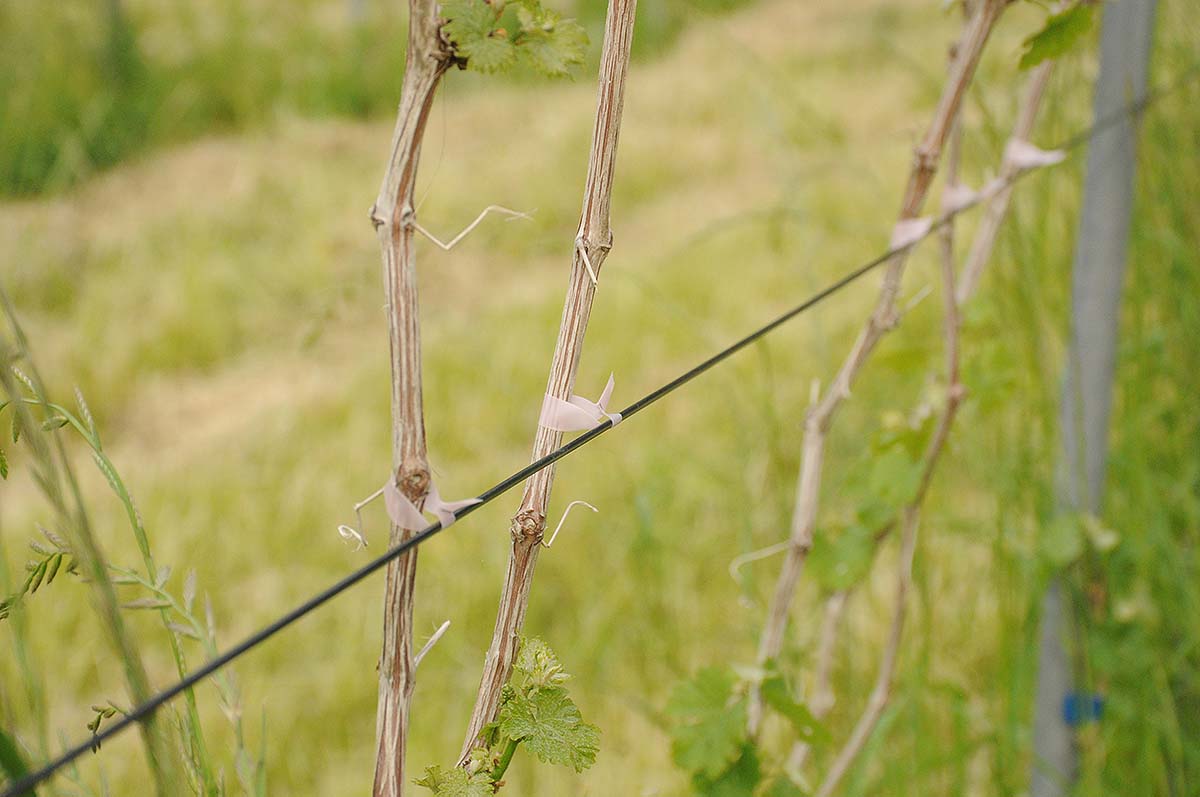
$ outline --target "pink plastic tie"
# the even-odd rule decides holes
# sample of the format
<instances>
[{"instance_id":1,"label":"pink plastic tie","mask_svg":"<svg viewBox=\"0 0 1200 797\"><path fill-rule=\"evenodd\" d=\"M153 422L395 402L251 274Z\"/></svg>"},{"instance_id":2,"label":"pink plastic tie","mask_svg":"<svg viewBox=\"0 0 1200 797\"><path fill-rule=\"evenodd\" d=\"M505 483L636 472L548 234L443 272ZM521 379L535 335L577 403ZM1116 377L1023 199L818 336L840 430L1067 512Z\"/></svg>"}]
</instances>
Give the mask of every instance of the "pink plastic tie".
<instances>
[{"instance_id":1,"label":"pink plastic tie","mask_svg":"<svg viewBox=\"0 0 1200 797\"><path fill-rule=\"evenodd\" d=\"M941 199L943 212L948 213L956 213L970 206L978 200L980 193L961 183L944 186Z\"/></svg>"},{"instance_id":2,"label":"pink plastic tie","mask_svg":"<svg viewBox=\"0 0 1200 797\"><path fill-rule=\"evenodd\" d=\"M894 251L902 249L915 244L927 236L932 227L933 219L928 217L919 217L899 221L893 229L889 247Z\"/></svg>"},{"instance_id":3,"label":"pink plastic tie","mask_svg":"<svg viewBox=\"0 0 1200 797\"><path fill-rule=\"evenodd\" d=\"M411 531L419 531L429 525L422 513L399 489L394 478L389 478L383 489L385 504L389 516L393 523L400 528ZM454 512L482 501L478 498L473 498L447 502L442 500L435 484L431 482L424 504L424 511L435 515L441 523L443 529L449 528L456 520Z\"/></svg>"},{"instance_id":4,"label":"pink plastic tie","mask_svg":"<svg viewBox=\"0 0 1200 797\"><path fill-rule=\"evenodd\" d=\"M593 428L608 418L615 427L621 420L620 413L609 413L607 408L615 383L614 377L611 373L607 384L598 401L594 402L576 395L565 401L549 394L545 394L538 425L545 428L561 432L583 431Z\"/></svg>"},{"instance_id":5,"label":"pink plastic tie","mask_svg":"<svg viewBox=\"0 0 1200 797\"><path fill-rule=\"evenodd\" d=\"M1004 157L1006 161L1019 169L1029 169L1053 165L1062 162L1066 157L1066 153L1061 150L1054 150L1048 151L1040 149L1027 141L1015 138L1009 140L1005 150Z\"/></svg>"}]
</instances>

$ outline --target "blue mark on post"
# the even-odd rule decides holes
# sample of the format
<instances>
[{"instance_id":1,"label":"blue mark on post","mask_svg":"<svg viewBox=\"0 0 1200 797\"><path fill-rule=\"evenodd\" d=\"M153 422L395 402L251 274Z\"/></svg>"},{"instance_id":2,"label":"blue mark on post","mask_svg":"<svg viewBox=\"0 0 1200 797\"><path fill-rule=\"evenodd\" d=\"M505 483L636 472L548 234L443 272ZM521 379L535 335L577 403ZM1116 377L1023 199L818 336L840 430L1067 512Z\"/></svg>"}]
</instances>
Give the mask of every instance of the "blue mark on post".
<instances>
[{"instance_id":1,"label":"blue mark on post","mask_svg":"<svg viewBox=\"0 0 1200 797\"><path fill-rule=\"evenodd\" d=\"M1065 723L1070 726L1076 726L1099 720L1102 716L1105 702L1103 696L1097 693L1088 693L1072 692L1063 697L1062 713Z\"/></svg>"}]
</instances>

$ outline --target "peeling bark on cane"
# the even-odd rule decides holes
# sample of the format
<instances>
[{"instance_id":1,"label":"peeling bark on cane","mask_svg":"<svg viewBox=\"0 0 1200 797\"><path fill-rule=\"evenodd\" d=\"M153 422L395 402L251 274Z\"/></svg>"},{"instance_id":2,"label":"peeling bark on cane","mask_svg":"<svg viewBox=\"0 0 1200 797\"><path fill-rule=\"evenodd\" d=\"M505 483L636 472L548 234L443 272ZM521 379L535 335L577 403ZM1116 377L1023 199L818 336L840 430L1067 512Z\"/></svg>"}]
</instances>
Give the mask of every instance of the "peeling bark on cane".
<instances>
[{"instance_id":1,"label":"peeling bark on cane","mask_svg":"<svg viewBox=\"0 0 1200 797\"><path fill-rule=\"evenodd\" d=\"M413 198L422 140L436 89L451 60L439 33L440 22L436 0L410 0L410 24L407 60L397 120L393 135L388 167L370 216L381 243L388 320L392 379L391 398L393 440L393 472L397 488L418 508L423 505L430 483L423 414L418 298L415 267L415 219ZM373 796L377 797L401 797L406 779L405 753L416 665L412 637L413 596L417 557L414 549L390 563L386 572L383 645L379 666L379 691L376 734L377 750ZM412 533L391 524L390 546L405 540Z\"/></svg>"},{"instance_id":2,"label":"peeling bark on cane","mask_svg":"<svg viewBox=\"0 0 1200 797\"><path fill-rule=\"evenodd\" d=\"M617 148L637 0L609 0L599 74L599 92L580 224L575 240L569 284L546 392L550 396L566 401L571 399L591 308L602 266L611 248L610 207ZM510 525L511 550L493 636L486 658L477 697L463 745L460 764L465 762L483 727L493 720L499 704L500 692L509 675L526 612L533 575L546 527L546 517L555 471L553 465L528 479L520 507ZM534 461L558 448L564 433L538 425L531 456Z\"/></svg>"}]
</instances>

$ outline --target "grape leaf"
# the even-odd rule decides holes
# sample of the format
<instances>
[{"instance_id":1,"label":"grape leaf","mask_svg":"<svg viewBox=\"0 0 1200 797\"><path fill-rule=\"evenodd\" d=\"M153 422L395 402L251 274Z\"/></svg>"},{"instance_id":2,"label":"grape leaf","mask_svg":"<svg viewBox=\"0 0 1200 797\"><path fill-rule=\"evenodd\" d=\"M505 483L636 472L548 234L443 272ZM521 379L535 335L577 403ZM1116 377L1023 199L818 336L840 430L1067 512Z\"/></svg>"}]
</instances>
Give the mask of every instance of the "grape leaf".
<instances>
[{"instance_id":1,"label":"grape leaf","mask_svg":"<svg viewBox=\"0 0 1200 797\"><path fill-rule=\"evenodd\" d=\"M711 780L718 777L738 756L746 737L747 707L745 698L734 699L735 676L725 668L709 667L699 671L694 678L676 685L665 710L676 722L672 732L672 753L677 764L686 770Z\"/></svg>"},{"instance_id":2,"label":"grape leaf","mask_svg":"<svg viewBox=\"0 0 1200 797\"><path fill-rule=\"evenodd\" d=\"M1027 69L1037 65L1046 60L1057 58L1069 52L1084 35L1091 29L1094 13L1093 4L1086 2L1080 2L1058 13L1050 15L1042 29L1026 39L1023 43L1025 49L1018 64L1021 69Z\"/></svg>"},{"instance_id":3,"label":"grape leaf","mask_svg":"<svg viewBox=\"0 0 1200 797\"><path fill-rule=\"evenodd\" d=\"M784 775L779 775L762 794L761 797L808 797L806 792Z\"/></svg>"},{"instance_id":4,"label":"grape leaf","mask_svg":"<svg viewBox=\"0 0 1200 797\"><path fill-rule=\"evenodd\" d=\"M583 722L581 714L565 690L559 687L535 688L528 693L518 692L502 706L499 725L500 733L511 739L518 740L545 763L569 765L580 773L594 764L599 747L599 730L596 726Z\"/></svg>"},{"instance_id":5,"label":"grape leaf","mask_svg":"<svg viewBox=\"0 0 1200 797\"><path fill-rule=\"evenodd\" d=\"M515 46L498 26L498 15L495 8L482 0L447 0L442 6L442 14L447 20L444 30L457 55L465 60L468 68L483 72L497 72L511 67L516 61Z\"/></svg>"},{"instance_id":6,"label":"grape leaf","mask_svg":"<svg viewBox=\"0 0 1200 797\"><path fill-rule=\"evenodd\" d=\"M455 44L477 40L489 36L496 26L498 19L495 9L483 0L446 0L441 5L441 14L447 21L444 29L451 42Z\"/></svg>"},{"instance_id":7,"label":"grape leaf","mask_svg":"<svg viewBox=\"0 0 1200 797\"><path fill-rule=\"evenodd\" d=\"M538 638L522 639L520 651L514 664L514 674L526 677L529 683L542 687L561 684L570 678L554 653L545 642Z\"/></svg>"},{"instance_id":8,"label":"grape leaf","mask_svg":"<svg viewBox=\"0 0 1200 797\"><path fill-rule=\"evenodd\" d=\"M510 5L516 8L515 23L518 27L514 32L500 25L505 5L482 0L445 0L441 12L446 21L444 31L457 56L465 61L467 68L477 71L491 73L504 71L515 65L519 59L541 73L553 77L569 75L570 68L583 62L588 42L585 30L574 20L564 19L557 12L543 8L538 0L520 0ZM509 25L512 17L504 16L505 24Z\"/></svg>"},{"instance_id":9,"label":"grape leaf","mask_svg":"<svg viewBox=\"0 0 1200 797\"><path fill-rule=\"evenodd\" d=\"M828 739L828 733L807 707L794 699L783 678L777 675L762 681L761 693L765 703L789 721L794 729L803 741L809 744L820 743Z\"/></svg>"},{"instance_id":10,"label":"grape leaf","mask_svg":"<svg viewBox=\"0 0 1200 797\"><path fill-rule=\"evenodd\" d=\"M869 479L869 488L872 493L891 506L898 507L908 502L914 498L919 487L923 469L922 463L909 455L903 446L893 446L875 458L872 463Z\"/></svg>"},{"instance_id":11,"label":"grape leaf","mask_svg":"<svg viewBox=\"0 0 1200 797\"><path fill-rule=\"evenodd\" d=\"M459 48L460 53L467 58L467 64L469 68L483 73L496 73L505 71L513 66L517 59L517 47L505 36L498 33L478 40Z\"/></svg>"},{"instance_id":12,"label":"grape leaf","mask_svg":"<svg viewBox=\"0 0 1200 797\"><path fill-rule=\"evenodd\" d=\"M569 75L571 67L583 64L589 39L584 29L575 20L565 20L556 12L543 9L538 5L535 13L523 6L519 9L518 16L522 25L522 34L518 50L522 58L538 72L551 77L561 77Z\"/></svg>"},{"instance_id":13,"label":"grape leaf","mask_svg":"<svg viewBox=\"0 0 1200 797\"><path fill-rule=\"evenodd\" d=\"M714 778L708 778L699 774L693 777L693 786L697 794L707 797L753 797L754 791L761 778L760 766L755 747L751 744L744 744L740 751L740 755L734 764Z\"/></svg>"},{"instance_id":14,"label":"grape leaf","mask_svg":"<svg viewBox=\"0 0 1200 797\"><path fill-rule=\"evenodd\" d=\"M493 797L494 790L488 775L482 772L471 775L464 770L456 767L445 771L437 765L427 767L425 776L413 782L417 785L424 786L440 797Z\"/></svg>"},{"instance_id":15,"label":"grape leaf","mask_svg":"<svg viewBox=\"0 0 1200 797\"><path fill-rule=\"evenodd\" d=\"M823 533L815 536L806 565L819 584L829 590L840 590L849 588L860 582L869 571L872 563L875 546L872 532L865 526L855 524L837 534Z\"/></svg>"}]
</instances>

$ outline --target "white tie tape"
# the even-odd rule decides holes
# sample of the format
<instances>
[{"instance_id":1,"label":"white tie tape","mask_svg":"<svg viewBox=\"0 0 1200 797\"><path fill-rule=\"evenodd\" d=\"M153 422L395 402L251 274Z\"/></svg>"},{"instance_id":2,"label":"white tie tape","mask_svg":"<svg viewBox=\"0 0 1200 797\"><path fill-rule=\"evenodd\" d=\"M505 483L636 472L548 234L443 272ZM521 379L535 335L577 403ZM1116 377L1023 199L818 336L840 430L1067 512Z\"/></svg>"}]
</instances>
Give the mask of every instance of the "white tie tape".
<instances>
[{"instance_id":1,"label":"white tie tape","mask_svg":"<svg viewBox=\"0 0 1200 797\"><path fill-rule=\"evenodd\" d=\"M394 478L389 478L383 489L384 500L388 515L394 524L400 528L411 531L419 531L429 525L422 513L399 489ZM449 528L456 520L454 512L482 501L478 498L473 498L448 502L441 499L435 484L431 481L423 507L424 511L435 515L441 523L443 529Z\"/></svg>"},{"instance_id":2,"label":"white tie tape","mask_svg":"<svg viewBox=\"0 0 1200 797\"><path fill-rule=\"evenodd\" d=\"M1009 140L1004 153L1004 160L1019 169L1029 169L1058 164L1066 158L1066 152L1062 150L1042 150L1027 141L1015 138Z\"/></svg>"},{"instance_id":3,"label":"white tie tape","mask_svg":"<svg viewBox=\"0 0 1200 797\"><path fill-rule=\"evenodd\" d=\"M889 247L894 251L906 248L918 242L928 235L933 223L933 219L929 217L918 217L920 218L905 219L898 222L893 229Z\"/></svg>"},{"instance_id":4,"label":"white tie tape","mask_svg":"<svg viewBox=\"0 0 1200 797\"><path fill-rule=\"evenodd\" d=\"M545 395L538 423L545 428L561 432L583 431L588 430L603 422L606 418L612 421L613 427L621 421L620 413L609 413L607 408L615 383L614 377L611 373L607 384L598 401L594 402L574 394L565 401L549 394Z\"/></svg>"}]
</instances>

